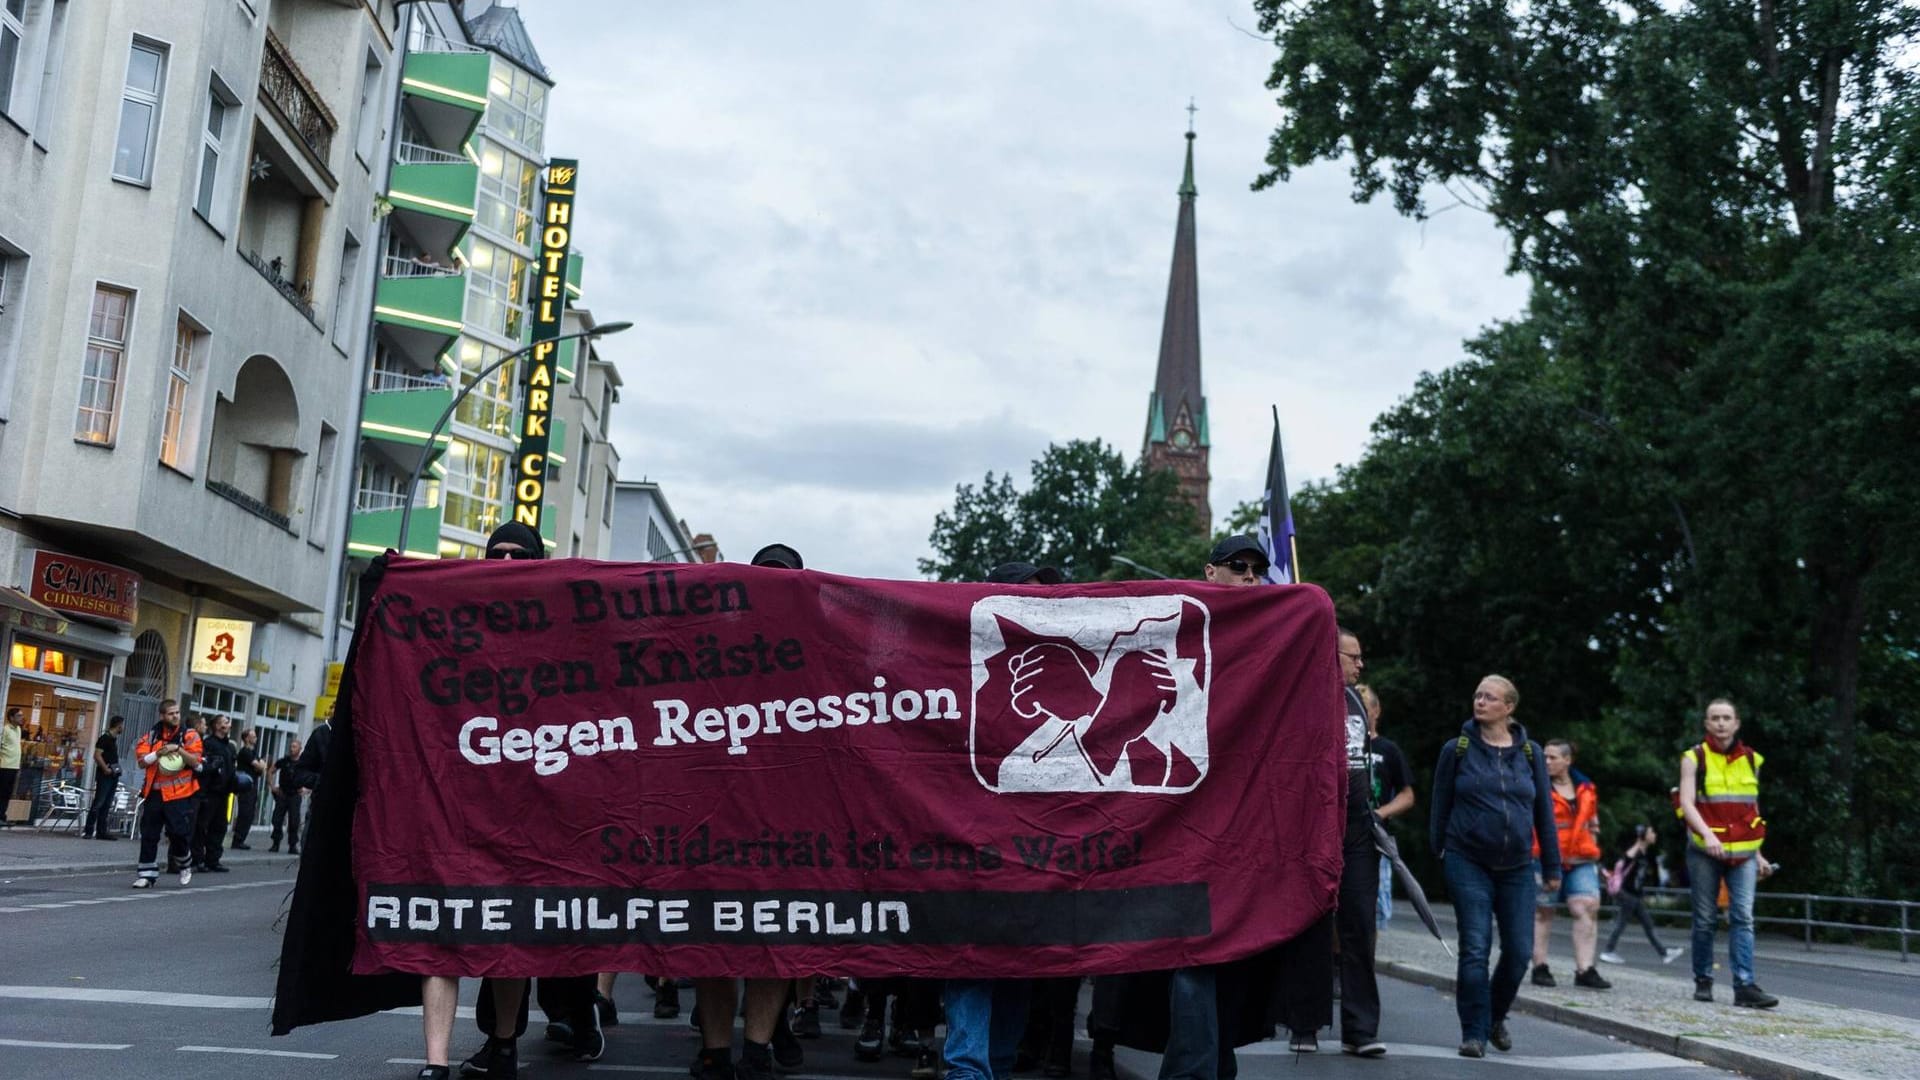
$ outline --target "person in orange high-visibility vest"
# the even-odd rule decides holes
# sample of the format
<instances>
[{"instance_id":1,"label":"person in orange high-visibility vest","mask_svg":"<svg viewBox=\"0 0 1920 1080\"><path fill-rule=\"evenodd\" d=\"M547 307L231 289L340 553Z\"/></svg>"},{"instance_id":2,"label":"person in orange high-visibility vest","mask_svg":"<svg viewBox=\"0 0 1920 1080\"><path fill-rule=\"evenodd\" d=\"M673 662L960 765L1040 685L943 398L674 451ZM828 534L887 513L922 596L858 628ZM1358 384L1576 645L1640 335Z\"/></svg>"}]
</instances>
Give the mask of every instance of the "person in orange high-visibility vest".
<instances>
[{"instance_id":1,"label":"person in orange high-visibility vest","mask_svg":"<svg viewBox=\"0 0 1920 1080\"><path fill-rule=\"evenodd\" d=\"M1766 826L1757 801L1763 756L1736 738L1741 721L1731 701L1716 699L1708 705L1704 720L1706 738L1681 756L1680 812L1688 827L1690 843L1687 853L1692 909L1691 949L1696 1001L1713 1001L1713 953L1722 885L1726 888L1735 1005L1769 1009L1779 1002L1755 984L1753 903L1757 880L1771 875L1773 867L1761 852Z\"/></svg>"},{"instance_id":2,"label":"person in orange high-visibility vest","mask_svg":"<svg viewBox=\"0 0 1920 1080\"><path fill-rule=\"evenodd\" d=\"M135 751L136 762L146 770L141 790L142 798L139 861L133 888L150 889L158 877L157 854L163 829L169 840L169 870L177 869L182 887L191 882L190 844L194 826L194 796L199 788L194 769L200 762L203 747L198 733L181 723L179 703L170 700L160 705L159 722L139 739Z\"/></svg>"},{"instance_id":3,"label":"person in orange high-visibility vest","mask_svg":"<svg viewBox=\"0 0 1920 1080\"><path fill-rule=\"evenodd\" d=\"M1567 739L1552 739L1544 744L1544 757L1550 782L1562 870L1558 890L1541 889L1536 901L1532 980L1536 986L1556 986L1547 959L1556 906L1565 903L1573 921L1574 985L1591 989L1611 989L1611 984L1596 970L1597 918L1601 895L1599 861L1597 790L1592 780L1572 766L1576 750ZM1536 835L1533 845L1536 878L1543 882L1547 877L1539 864L1541 843Z\"/></svg>"}]
</instances>

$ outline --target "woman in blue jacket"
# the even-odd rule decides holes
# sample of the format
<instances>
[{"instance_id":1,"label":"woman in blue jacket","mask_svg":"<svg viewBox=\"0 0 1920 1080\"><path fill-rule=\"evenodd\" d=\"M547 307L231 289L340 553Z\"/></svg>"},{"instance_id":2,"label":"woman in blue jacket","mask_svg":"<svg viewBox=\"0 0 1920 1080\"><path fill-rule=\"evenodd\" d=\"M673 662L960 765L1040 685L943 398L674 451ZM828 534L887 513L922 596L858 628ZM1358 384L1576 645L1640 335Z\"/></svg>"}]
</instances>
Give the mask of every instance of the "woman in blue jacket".
<instances>
[{"instance_id":1,"label":"woman in blue jacket","mask_svg":"<svg viewBox=\"0 0 1920 1080\"><path fill-rule=\"evenodd\" d=\"M1483 1058L1487 1042L1503 1052L1512 1046L1505 1019L1530 960L1535 889L1532 843L1537 834L1542 848L1541 863L1553 875L1545 887L1557 890L1560 861L1550 786L1541 749L1512 717L1519 701L1516 687L1505 677L1490 674L1480 682L1473 699L1473 719L1462 726L1461 736L1443 745L1436 769L1430 831L1431 847L1439 854L1456 915L1459 937L1456 1002L1462 1028L1461 1057ZM1493 924L1498 921L1501 959L1489 978L1489 963Z\"/></svg>"}]
</instances>

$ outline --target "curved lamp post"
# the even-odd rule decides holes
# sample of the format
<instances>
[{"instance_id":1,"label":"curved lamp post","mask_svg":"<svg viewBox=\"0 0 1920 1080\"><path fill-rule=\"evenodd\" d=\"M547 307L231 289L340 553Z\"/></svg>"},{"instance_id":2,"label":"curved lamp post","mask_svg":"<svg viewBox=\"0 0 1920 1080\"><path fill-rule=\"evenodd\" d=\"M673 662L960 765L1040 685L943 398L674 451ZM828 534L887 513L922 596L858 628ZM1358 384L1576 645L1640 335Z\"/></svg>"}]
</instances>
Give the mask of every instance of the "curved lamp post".
<instances>
[{"instance_id":1,"label":"curved lamp post","mask_svg":"<svg viewBox=\"0 0 1920 1080\"><path fill-rule=\"evenodd\" d=\"M1155 569L1148 567L1125 557L1116 555L1111 557L1113 562L1117 562L1157 579L1172 580L1171 576Z\"/></svg>"},{"instance_id":2,"label":"curved lamp post","mask_svg":"<svg viewBox=\"0 0 1920 1080\"><path fill-rule=\"evenodd\" d=\"M625 331L634 325L630 320L603 324L593 328L531 343L503 356L480 369L455 396L427 435L425 452L411 474L406 488L407 500L399 526L398 547L402 553L406 553L411 511L422 475L431 456L430 449L463 401L488 377L512 361L532 351L540 345L584 338L595 338Z\"/></svg>"}]
</instances>

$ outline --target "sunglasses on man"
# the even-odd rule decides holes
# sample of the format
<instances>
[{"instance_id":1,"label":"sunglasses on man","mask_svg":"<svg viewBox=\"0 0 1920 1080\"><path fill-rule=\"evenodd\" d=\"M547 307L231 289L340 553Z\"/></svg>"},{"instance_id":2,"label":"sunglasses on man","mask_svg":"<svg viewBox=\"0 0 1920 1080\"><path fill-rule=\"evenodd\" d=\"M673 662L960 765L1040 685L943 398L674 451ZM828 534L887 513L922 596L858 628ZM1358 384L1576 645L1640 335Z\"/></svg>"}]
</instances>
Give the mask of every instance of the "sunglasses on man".
<instances>
[{"instance_id":1,"label":"sunglasses on man","mask_svg":"<svg viewBox=\"0 0 1920 1080\"><path fill-rule=\"evenodd\" d=\"M1245 575L1264 576L1267 569L1267 563L1236 558L1215 564L1225 568L1237 575Z\"/></svg>"},{"instance_id":2,"label":"sunglasses on man","mask_svg":"<svg viewBox=\"0 0 1920 1080\"><path fill-rule=\"evenodd\" d=\"M504 559L535 559L536 555L535 551L524 549L508 549L494 548L487 551L485 558L489 560Z\"/></svg>"}]
</instances>

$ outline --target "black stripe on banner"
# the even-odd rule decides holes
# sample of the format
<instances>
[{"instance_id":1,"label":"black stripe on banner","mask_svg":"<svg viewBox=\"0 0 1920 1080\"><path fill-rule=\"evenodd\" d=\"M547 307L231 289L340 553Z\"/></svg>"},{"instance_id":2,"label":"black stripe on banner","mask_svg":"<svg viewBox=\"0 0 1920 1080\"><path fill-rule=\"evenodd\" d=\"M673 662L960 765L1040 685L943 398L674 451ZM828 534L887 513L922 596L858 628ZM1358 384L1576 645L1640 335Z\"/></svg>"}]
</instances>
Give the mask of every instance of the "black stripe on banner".
<instances>
[{"instance_id":1,"label":"black stripe on banner","mask_svg":"<svg viewBox=\"0 0 1920 1080\"><path fill-rule=\"evenodd\" d=\"M1065 892L962 891L872 892L821 890L713 891L651 891L615 888L370 884L363 918L371 941L398 943L552 945L689 944L796 945L1082 945L1206 937L1212 932L1207 884L1185 883L1124 889Z\"/></svg>"}]
</instances>

